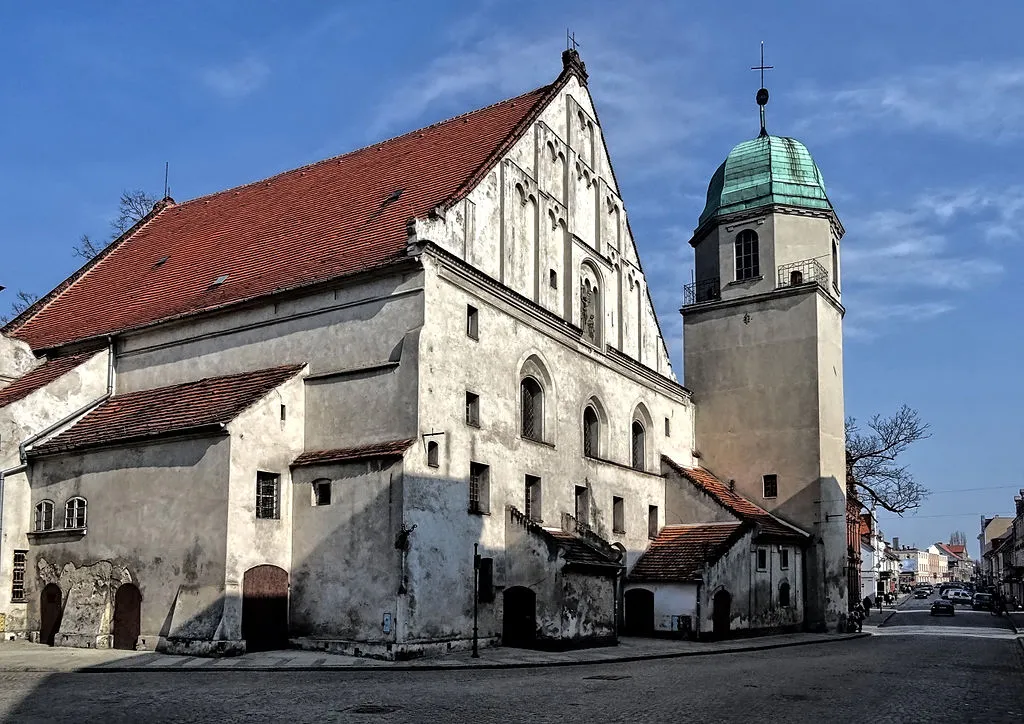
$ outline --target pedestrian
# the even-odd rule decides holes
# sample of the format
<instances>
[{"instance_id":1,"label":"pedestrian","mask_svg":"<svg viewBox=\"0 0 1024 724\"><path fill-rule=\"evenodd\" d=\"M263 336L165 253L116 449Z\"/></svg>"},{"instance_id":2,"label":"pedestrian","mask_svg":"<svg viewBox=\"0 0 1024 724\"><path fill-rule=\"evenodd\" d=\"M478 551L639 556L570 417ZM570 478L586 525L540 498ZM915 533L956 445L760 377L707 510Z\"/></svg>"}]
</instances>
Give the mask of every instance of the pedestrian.
<instances>
[{"instance_id":1,"label":"pedestrian","mask_svg":"<svg viewBox=\"0 0 1024 724\"><path fill-rule=\"evenodd\" d=\"M880 594L876 596L878 605L879 613L883 612L882 611L883 603L883 596L884 595Z\"/></svg>"},{"instance_id":2,"label":"pedestrian","mask_svg":"<svg viewBox=\"0 0 1024 724\"><path fill-rule=\"evenodd\" d=\"M872 606L872 602L869 596L865 596L861 603L863 608L863 614L865 618L869 616Z\"/></svg>"}]
</instances>

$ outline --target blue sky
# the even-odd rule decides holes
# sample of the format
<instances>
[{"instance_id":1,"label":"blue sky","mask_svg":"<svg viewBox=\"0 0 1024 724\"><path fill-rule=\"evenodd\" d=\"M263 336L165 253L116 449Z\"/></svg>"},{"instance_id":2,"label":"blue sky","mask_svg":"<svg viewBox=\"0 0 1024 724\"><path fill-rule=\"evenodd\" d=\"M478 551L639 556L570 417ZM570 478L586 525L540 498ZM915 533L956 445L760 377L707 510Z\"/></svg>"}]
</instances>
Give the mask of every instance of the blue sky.
<instances>
[{"instance_id":1,"label":"blue sky","mask_svg":"<svg viewBox=\"0 0 1024 724\"><path fill-rule=\"evenodd\" d=\"M677 369L681 368L679 301L693 259L687 240L696 222L710 175L735 143L755 135L758 43L767 41L770 132L801 138L813 153L847 231L843 249L847 413L862 419L909 403L933 426L933 438L918 444L906 460L934 494L916 515L899 520L883 515L883 531L908 543L929 544L960 528L974 541L980 514L1011 513L1013 492L1024 483L1016 447L1022 443L1021 323L1018 269L1024 261L1024 157L1024 53L1018 50L1024 5L1006 0L968 7L958 2L763 3L451 2L289 2L37 3L6 7L0 30L0 98L0 285L0 307L7 308L16 289L44 293L78 266L70 250L82 233L105 239L122 189L162 192L164 161L171 162L171 194L180 201L331 156L550 82L559 73L566 25L575 30L631 220Z\"/></svg>"}]
</instances>

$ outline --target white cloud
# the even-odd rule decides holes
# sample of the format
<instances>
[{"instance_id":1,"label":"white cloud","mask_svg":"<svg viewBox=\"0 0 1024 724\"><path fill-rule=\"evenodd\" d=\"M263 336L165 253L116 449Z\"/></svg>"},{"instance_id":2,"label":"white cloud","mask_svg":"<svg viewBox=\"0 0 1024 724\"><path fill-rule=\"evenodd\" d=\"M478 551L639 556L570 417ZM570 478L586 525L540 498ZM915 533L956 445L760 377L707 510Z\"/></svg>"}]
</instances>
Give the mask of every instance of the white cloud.
<instances>
[{"instance_id":1,"label":"white cloud","mask_svg":"<svg viewBox=\"0 0 1024 724\"><path fill-rule=\"evenodd\" d=\"M269 68L263 61L251 56L234 63L207 68L201 72L200 77L204 85L216 94L228 99L237 99L248 95L259 89L265 82L269 74Z\"/></svg>"},{"instance_id":2,"label":"white cloud","mask_svg":"<svg viewBox=\"0 0 1024 724\"><path fill-rule=\"evenodd\" d=\"M866 129L876 130L887 125L913 130L924 129L977 140L1000 142L1020 138L1024 133L1024 59L998 64L972 62L946 66L921 67L901 74L872 79L855 86L838 90L828 90L812 87L798 94L797 98L810 108L802 125L833 134L844 134Z\"/></svg>"}]
</instances>

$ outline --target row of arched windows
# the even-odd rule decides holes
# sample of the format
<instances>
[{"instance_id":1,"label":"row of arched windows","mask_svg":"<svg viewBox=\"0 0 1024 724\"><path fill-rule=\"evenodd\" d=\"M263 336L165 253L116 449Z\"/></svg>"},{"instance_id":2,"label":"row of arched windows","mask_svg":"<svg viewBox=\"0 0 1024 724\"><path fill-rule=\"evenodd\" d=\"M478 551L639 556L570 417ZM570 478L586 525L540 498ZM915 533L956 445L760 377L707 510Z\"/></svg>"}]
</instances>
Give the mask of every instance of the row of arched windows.
<instances>
[{"instance_id":1,"label":"row of arched windows","mask_svg":"<svg viewBox=\"0 0 1024 724\"><path fill-rule=\"evenodd\" d=\"M87 521L87 503L84 497L77 496L69 499L65 505L64 529L86 529ZM55 506L54 502L50 500L44 500L36 505L33 531L40 532L54 530L55 526L54 514Z\"/></svg>"}]
</instances>

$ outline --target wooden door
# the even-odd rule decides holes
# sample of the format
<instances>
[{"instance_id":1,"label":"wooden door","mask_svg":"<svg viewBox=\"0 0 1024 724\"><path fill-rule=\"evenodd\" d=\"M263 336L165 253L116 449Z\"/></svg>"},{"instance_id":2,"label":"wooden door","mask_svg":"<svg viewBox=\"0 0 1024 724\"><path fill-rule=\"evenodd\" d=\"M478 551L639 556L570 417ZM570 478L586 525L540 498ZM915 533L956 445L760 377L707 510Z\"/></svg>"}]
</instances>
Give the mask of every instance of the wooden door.
<instances>
[{"instance_id":1,"label":"wooden door","mask_svg":"<svg viewBox=\"0 0 1024 724\"><path fill-rule=\"evenodd\" d=\"M531 646L535 642L536 634L536 596L533 590L523 587L513 587L503 591L503 633L502 642L504 646L523 647Z\"/></svg>"},{"instance_id":2,"label":"wooden door","mask_svg":"<svg viewBox=\"0 0 1024 724\"><path fill-rule=\"evenodd\" d=\"M247 651L259 651L287 648L288 624L288 573L279 567L268 565L261 565L246 571L243 580L242 632Z\"/></svg>"},{"instance_id":3,"label":"wooden door","mask_svg":"<svg viewBox=\"0 0 1024 724\"><path fill-rule=\"evenodd\" d=\"M115 596L113 627L113 647L116 649L135 650L141 630L141 607L142 597L138 587L130 583L125 583L119 587Z\"/></svg>"}]
</instances>

